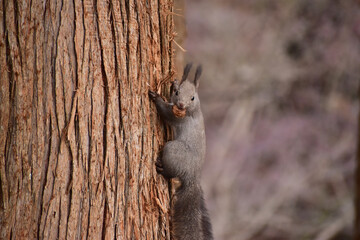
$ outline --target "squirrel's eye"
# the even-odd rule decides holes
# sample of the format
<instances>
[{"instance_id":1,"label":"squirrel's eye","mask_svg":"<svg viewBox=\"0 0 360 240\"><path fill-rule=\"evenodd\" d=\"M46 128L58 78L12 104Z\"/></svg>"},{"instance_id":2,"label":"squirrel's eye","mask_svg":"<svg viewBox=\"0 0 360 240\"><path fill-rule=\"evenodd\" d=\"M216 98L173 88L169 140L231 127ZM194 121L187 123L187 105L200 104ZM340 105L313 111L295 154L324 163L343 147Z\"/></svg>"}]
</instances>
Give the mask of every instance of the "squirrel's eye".
<instances>
[{"instance_id":1,"label":"squirrel's eye","mask_svg":"<svg viewBox=\"0 0 360 240\"><path fill-rule=\"evenodd\" d=\"M178 96L179 92L177 91L176 90L175 95Z\"/></svg>"},{"instance_id":2,"label":"squirrel's eye","mask_svg":"<svg viewBox=\"0 0 360 240\"><path fill-rule=\"evenodd\" d=\"M191 101L194 101L195 97L193 96L191 99Z\"/></svg>"}]
</instances>

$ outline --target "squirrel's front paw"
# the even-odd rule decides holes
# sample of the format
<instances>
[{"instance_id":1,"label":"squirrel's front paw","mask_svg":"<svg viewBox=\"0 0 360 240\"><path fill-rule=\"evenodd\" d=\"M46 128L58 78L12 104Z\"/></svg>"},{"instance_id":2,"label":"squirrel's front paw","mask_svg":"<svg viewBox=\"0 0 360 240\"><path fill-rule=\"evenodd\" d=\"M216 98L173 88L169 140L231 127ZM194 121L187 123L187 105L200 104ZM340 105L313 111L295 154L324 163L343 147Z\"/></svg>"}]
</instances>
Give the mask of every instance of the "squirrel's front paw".
<instances>
[{"instance_id":1,"label":"squirrel's front paw","mask_svg":"<svg viewBox=\"0 0 360 240\"><path fill-rule=\"evenodd\" d=\"M150 90L149 89L148 94L150 98L150 99L155 100L158 96L159 98L159 94Z\"/></svg>"}]
</instances>

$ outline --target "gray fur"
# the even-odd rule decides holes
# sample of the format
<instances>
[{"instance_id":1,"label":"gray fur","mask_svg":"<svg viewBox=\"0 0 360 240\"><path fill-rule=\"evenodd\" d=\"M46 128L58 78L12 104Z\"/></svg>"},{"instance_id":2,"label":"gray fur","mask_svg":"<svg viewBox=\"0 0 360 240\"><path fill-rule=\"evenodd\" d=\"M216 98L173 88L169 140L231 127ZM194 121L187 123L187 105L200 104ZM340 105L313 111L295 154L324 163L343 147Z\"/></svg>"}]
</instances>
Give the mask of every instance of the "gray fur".
<instances>
[{"instance_id":1,"label":"gray fur","mask_svg":"<svg viewBox=\"0 0 360 240\"><path fill-rule=\"evenodd\" d=\"M204 124L197 89L201 72L201 66L197 68L195 75L194 81L189 81L187 77L191 67L191 63L185 66L183 78L180 83L175 80L171 89L171 99L170 103L165 102L156 92L149 91L149 96L155 103L159 114L172 128L174 135L174 139L166 143L163 150L162 157L156 164L158 172L168 178L179 178L181 182L181 186L176 192L176 199L173 211L173 226L175 239L180 240L209 240L213 239L210 220L205 204L203 196L203 192L200 185L200 174L205 155L206 145ZM186 114L184 118L177 118L173 113L172 108L174 104L179 108L186 109Z\"/></svg>"}]
</instances>

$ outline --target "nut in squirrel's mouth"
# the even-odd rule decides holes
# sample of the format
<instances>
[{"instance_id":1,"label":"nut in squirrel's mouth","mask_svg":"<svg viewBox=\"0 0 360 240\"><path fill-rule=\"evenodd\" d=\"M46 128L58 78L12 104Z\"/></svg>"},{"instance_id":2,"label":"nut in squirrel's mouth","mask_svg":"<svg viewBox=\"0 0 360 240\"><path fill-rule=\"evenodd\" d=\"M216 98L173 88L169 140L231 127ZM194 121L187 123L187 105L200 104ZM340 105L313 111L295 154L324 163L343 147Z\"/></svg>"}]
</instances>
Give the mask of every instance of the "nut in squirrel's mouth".
<instances>
[{"instance_id":1,"label":"nut in squirrel's mouth","mask_svg":"<svg viewBox=\"0 0 360 240\"><path fill-rule=\"evenodd\" d=\"M186 109L181 109L176 105L175 104L172 106L172 110L174 114L177 118L184 118L186 114Z\"/></svg>"}]
</instances>

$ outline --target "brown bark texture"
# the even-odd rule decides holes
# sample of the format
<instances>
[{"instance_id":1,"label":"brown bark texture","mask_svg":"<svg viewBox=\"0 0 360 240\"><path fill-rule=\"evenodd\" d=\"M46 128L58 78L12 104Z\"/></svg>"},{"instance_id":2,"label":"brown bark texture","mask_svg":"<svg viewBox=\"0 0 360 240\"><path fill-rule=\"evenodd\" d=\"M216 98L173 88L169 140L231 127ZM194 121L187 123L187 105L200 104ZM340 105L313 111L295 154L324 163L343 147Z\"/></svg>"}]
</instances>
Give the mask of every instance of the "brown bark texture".
<instances>
[{"instance_id":1,"label":"brown bark texture","mask_svg":"<svg viewBox=\"0 0 360 240\"><path fill-rule=\"evenodd\" d=\"M164 141L164 129L156 114L155 107L150 103L147 93L149 87L154 88L159 81L173 71L172 42L173 27L172 0L111 0L75 1L53 0L44 1L36 0L29 1L3 0L0 4L0 183L0 239L170 239L169 220L169 194L167 182L155 171L154 161Z\"/></svg>"}]
</instances>

